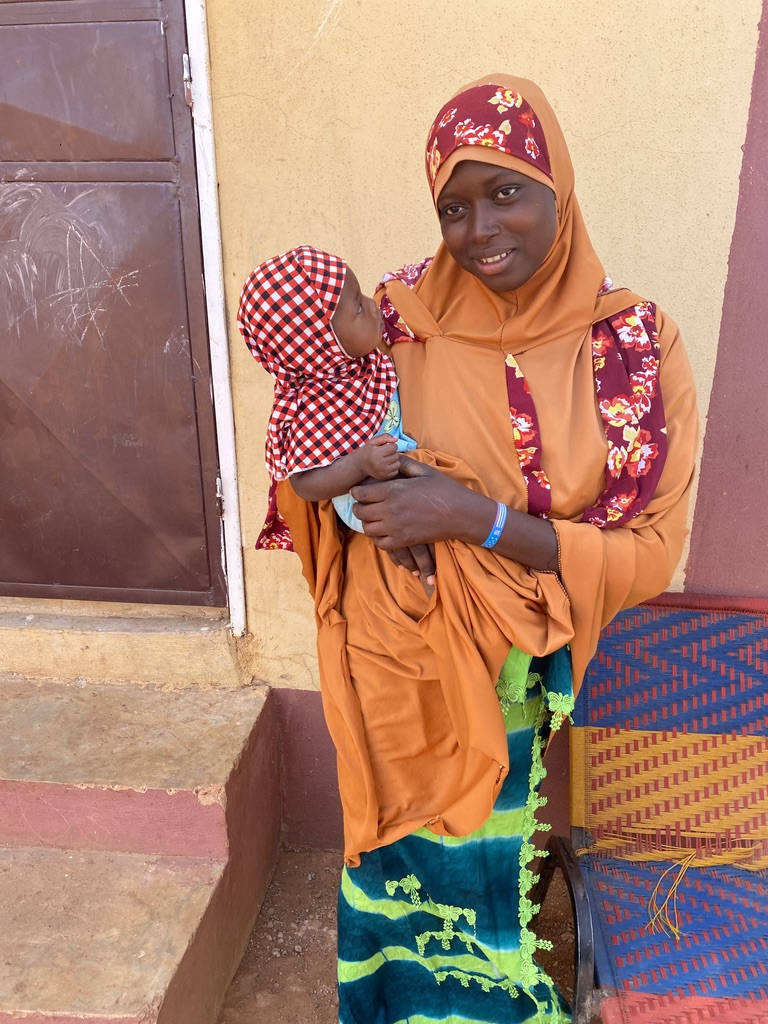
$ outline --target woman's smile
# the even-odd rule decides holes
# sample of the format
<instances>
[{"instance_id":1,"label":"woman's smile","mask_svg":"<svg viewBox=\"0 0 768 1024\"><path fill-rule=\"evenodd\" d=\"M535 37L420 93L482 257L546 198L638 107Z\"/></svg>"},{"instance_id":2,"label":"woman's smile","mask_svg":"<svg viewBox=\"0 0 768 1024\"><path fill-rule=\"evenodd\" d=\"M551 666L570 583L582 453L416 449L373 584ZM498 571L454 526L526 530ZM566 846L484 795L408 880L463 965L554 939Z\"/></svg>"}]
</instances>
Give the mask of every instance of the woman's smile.
<instances>
[{"instance_id":1,"label":"woman's smile","mask_svg":"<svg viewBox=\"0 0 768 1024\"><path fill-rule=\"evenodd\" d=\"M487 265L496 264L511 254L513 250L507 250L507 251L494 256L484 257L478 257L479 262Z\"/></svg>"},{"instance_id":2,"label":"woman's smile","mask_svg":"<svg viewBox=\"0 0 768 1024\"><path fill-rule=\"evenodd\" d=\"M475 261L479 266L480 270L484 275L493 276L505 272L515 254L515 249L511 248L494 255L482 256L476 256Z\"/></svg>"}]
</instances>

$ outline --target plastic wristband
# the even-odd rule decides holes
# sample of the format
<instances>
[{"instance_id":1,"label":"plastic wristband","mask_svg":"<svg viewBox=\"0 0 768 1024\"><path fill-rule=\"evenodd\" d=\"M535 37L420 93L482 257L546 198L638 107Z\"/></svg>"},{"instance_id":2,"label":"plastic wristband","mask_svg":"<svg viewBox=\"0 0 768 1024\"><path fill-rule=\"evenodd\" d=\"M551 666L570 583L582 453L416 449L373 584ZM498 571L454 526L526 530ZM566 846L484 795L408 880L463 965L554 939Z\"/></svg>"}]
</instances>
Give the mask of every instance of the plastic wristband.
<instances>
[{"instance_id":1,"label":"plastic wristband","mask_svg":"<svg viewBox=\"0 0 768 1024\"><path fill-rule=\"evenodd\" d=\"M497 501L497 514L493 526L489 535L482 545L485 548L493 548L501 537L506 522L508 510L507 506Z\"/></svg>"}]
</instances>

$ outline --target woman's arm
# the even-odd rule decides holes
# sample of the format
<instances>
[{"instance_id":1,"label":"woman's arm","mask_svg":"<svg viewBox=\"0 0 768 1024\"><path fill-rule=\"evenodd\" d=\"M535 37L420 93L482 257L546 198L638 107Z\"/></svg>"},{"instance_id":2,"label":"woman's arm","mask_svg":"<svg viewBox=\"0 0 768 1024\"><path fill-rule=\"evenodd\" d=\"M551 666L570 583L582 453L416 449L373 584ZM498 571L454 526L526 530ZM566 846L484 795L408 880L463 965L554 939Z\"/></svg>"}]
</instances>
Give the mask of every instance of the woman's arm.
<instances>
[{"instance_id":1,"label":"woman's arm","mask_svg":"<svg viewBox=\"0 0 768 1024\"><path fill-rule=\"evenodd\" d=\"M377 480L389 480L397 475L399 468L399 459L395 440L388 434L381 434L327 466L313 468L291 476L291 483L297 495L305 501L319 501L345 494L356 484L368 477L373 477Z\"/></svg>"},{"instance_id":2,"label":"woman's arm","mask_svg":"<svg viewBox=\"0 0 768 1024\"><path fill-rule=\"evenodd\" d=\"M399 479L383 482L363 483L351 489L357 503L353 511L361 519L366 533L380 549L396 554L394 560L410 568L406 551L441 540L452 539L479 546L489 537L497 514L497 502L468 488L435 469L401 455ZM558 571L558 544L556 532L549 522L509 508L502 534L493 548L500 554L536 570Z\"/></svg>"}]
</instances>

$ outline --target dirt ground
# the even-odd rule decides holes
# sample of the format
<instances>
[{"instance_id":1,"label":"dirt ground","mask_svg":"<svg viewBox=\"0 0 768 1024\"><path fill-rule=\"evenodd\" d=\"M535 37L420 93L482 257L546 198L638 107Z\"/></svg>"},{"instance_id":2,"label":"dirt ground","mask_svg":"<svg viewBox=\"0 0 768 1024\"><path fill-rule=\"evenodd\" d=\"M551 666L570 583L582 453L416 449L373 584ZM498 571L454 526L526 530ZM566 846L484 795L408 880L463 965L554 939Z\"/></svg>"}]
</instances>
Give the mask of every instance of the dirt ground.
<instances>
[{"instance_id":1,"label":"dirt ground","mask_svg":"<svg viewBox=\"0 0 768 1024\"><path fill-rule=\"evenodd\" d=\"M336 900L341 861L340 854L335 852L301 851L282 853L243 960L227 993L218 1024L337 1024L337 1004L335 986ZM573 926L567 893L558 872L537 925L537 934L555 942L553 952L541 956L541 963L552 975L566 996L570 999L573 974Z\"/></svg>"}]
</instances>

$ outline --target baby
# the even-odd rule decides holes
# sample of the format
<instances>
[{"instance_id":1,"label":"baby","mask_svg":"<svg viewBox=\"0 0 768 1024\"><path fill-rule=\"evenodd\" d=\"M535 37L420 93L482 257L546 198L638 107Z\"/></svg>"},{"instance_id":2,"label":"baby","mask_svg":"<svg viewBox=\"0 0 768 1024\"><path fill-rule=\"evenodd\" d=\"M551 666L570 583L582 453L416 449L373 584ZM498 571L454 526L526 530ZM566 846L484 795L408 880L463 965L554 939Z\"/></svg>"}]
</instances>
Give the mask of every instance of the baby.
<instances>
[{"instance_id":1,"label":"baby","mask_svg":"<svg viewBox=\"0 0 768 1024\"><path fill-rule=\"evenodd\" d=\"M399 474L399 453L416 448L416 442L403 433L393 360L377 348L382 339L382 320L374 299L362 295L356 276L342 259L309 246L300 246L259 265L248 278L242 293L238 315L238 324L251 353L275 379L274 401L267 432L266 460L272 483L270 498L272 505L276 483L289 477L298 496L311 502L331 498L338 515L350 527L362 533L362 525L352 512L351 487L368 477L389 481Z\"/></svg>"}]
</instances>

